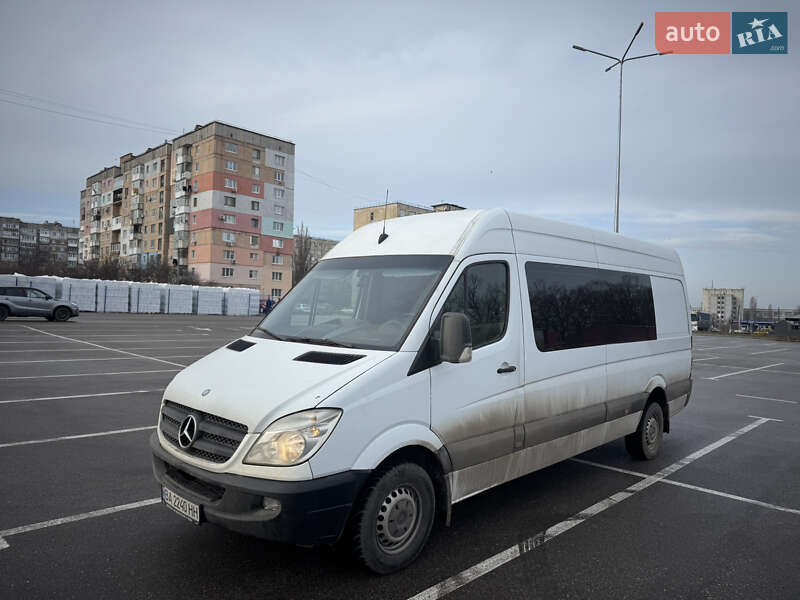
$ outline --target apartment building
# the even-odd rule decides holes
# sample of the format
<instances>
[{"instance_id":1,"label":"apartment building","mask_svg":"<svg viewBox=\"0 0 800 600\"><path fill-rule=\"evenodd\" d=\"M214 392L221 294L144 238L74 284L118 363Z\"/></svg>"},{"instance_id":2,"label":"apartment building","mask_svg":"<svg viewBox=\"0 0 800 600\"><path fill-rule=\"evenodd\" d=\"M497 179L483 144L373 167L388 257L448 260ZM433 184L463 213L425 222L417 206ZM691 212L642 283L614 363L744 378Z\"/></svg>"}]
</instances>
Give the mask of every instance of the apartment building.
<instances>
[{"instance_id":1,"label":"apartment building","mask_svg":"<svg viewBox=\"0 0 800 600\"><path fill-rule=\"evenodd\" d=\"M195 272L201 280L227 286L259 288L264 296L281 297L291 288L294 204L294 143L214 121L137 155L128 154L120 158L119 166L109 167L87 178L86 189L81 192L81 256L83 260L114 258L145 264L155 261Z\"/></svg>"},{"instance_id":2,"label":"apartment building","mask_svg":"<svg viewBox=\"0 0 800 600\"><path fill-rule=\"evenodd\" d=\"M204 280L223 285L261 288L263 295L279 299L291 288L293 247L294 187L294 143L217 122L211 122L173 140L173 168L175 175L174 200L175 218L171 252L178 265L185 266Z\"/></svg>"},{"instance_id":3,"label":"apartment building","mask_svg":"<svg viewBox=\"0 0 800 600\"><path fill-rule=\"evenodd\" d=\"M354 230L375 221L380 221L407 216L435 212L442 212L454 210L464 210L464 207L450 203L441 203L428 206L399 202L393 202L386 204L379 204L362 207L354 209Z\"/></svg>"},{"instance_id":4,"label":"apartment building","mask_svg":"<svg viewBox=\"0 0 800 600\"><path fill-rule=\"evenodd\" d=\"M701 310L712 315L712 319L716 322L738 321L742 320L744 304L744 288L704 288L702 298Z\"/></svg>"},{"instance_id":5,"label":"apartment building","mask_svg":"<svg viewBox=\"0 0 800 600\"><path fill-rule=\"evenodd\" d=\"M24 222L15 218L0 217L0 262L17 265L36 260L44 262L54 261L73 266L78 264L78 249L79 229L75 227L66 227L59 223L46 221L41 224Z\"/></svg>"}]
</instances>

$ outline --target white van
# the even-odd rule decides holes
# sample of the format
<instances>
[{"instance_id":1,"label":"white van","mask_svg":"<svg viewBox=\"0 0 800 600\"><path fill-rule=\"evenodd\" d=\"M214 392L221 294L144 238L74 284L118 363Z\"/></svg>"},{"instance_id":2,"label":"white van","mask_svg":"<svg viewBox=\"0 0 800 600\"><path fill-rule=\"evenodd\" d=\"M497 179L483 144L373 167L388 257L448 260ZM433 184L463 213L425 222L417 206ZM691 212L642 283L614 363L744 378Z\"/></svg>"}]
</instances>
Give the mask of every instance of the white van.
<instances>
[{"instance_id":1,"label":"white van","mask_svg":"<svg viewBox=\"0 0 800 600\"><path fill-rule=\"evenodd\" d=\"M284 298L252 333L210 354L179 373L165 390L158 428L151 439L155 471L165 504L196 523L208 521L245 534L303 545L330 544L347 539L364 565L378 573L390 573L411 563L425 546L437 513L448 522L453 503L623 436L632 455L647 460L657 455L672 417L687 404L691 390L691 335L682 264L675 251L600 231L493 209L427 214L388 221L384 237L379 223L360 228L340 243Z\"/></svg>"}]
</instances>

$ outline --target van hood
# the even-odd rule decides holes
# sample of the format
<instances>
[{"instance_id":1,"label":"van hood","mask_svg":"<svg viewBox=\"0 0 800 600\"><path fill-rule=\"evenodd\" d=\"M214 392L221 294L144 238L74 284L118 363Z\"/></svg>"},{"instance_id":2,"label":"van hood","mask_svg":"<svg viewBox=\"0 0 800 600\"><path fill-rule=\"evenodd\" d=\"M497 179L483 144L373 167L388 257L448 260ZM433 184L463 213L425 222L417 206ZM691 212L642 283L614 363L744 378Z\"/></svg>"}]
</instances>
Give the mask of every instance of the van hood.
<instances>
[{"instance_id":1,"label":"van hood","mask_svg":"<svg viewBox=\"0 0 800 600\"><path fill-rule=\"evenodd\" d=\"M239 345L248 347L238 351L223 347L202 358L179 373L164 390L164 399L246 425L250 433L259 433L276 419L287 414L317 406L331 394L393 354L389 351L341 348L257 338L245 336ZM310 352L321 354L311 357L315 362L296 359ZM359 356L347 364L333 364L349 358L341 355Z\"/></svg>"}]
</instances>

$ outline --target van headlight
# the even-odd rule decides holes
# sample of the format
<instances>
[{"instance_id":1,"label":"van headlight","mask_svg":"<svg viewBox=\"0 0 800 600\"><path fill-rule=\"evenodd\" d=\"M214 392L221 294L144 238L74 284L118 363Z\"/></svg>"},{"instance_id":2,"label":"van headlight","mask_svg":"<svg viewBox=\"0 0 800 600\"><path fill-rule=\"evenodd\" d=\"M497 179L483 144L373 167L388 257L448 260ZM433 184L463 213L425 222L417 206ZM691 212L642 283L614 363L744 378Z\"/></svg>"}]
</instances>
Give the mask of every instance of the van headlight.
<instances>
[{"instance_id":1,"label":"van headlight","mask_svg":"<svg viewBox=\"0 0 800 600\"><path fill-rule=\"evenodd\" d=\"M322 445L329 436L338 422L343 412L339 409L325 408L308 410L288 415L277 420L264 430L245 457L244 463L268 466L287 466L294 465L309 459Z\"/></svg>"}]
</instances>

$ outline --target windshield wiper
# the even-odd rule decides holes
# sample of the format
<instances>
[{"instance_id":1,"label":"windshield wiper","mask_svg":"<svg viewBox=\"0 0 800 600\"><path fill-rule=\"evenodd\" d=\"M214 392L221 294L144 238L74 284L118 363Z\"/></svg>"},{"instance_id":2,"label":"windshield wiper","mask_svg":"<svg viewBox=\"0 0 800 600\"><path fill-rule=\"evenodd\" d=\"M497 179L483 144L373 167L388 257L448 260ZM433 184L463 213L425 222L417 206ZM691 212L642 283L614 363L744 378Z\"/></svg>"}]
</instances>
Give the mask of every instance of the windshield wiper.
<instances>
[{"instance_id":1,"label":"windshield wiper","mask_svg":"<svg viewBox=\"0 0 800 600\"><path fill-rule=\"evenodd\" d=\"M286 336L283 340L311 344L322 345L336 347L355 348L354 345L342 342L339 342L327 339L320 339L305 337Z\"/></svg>"},{"instance_id":2,"label":"windshield wiper","mask_svg":"<svg viewBox=\"0 0 800 600\"><path fill-rule=\"evenodd\" d=\"M257 327L256 330L257 331L263 334L268 337L281 341L286 341L286 337L279 336L262 327Z\"/></svg>"}]
</instances>

